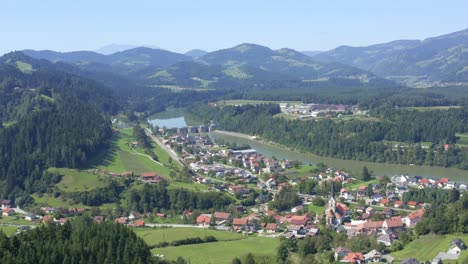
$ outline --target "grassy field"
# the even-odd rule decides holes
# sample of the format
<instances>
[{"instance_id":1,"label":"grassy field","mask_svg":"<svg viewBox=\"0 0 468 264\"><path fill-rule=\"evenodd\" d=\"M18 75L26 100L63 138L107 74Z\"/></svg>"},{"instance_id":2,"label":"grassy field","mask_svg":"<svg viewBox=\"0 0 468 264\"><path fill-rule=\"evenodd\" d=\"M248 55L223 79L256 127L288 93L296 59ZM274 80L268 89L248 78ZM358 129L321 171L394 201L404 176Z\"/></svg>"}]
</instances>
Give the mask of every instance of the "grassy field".
<instances>
[{"instance_id":1,"label":"grassy field","mask_svg":"<svg viewBox=\"0 0 468 264\"><path fill-rule=\"evenodd\" d=\"M312 165L302 165L301 167L297 169L295 168L288 169L285 171L290 173L295 172L294 174L288 174L287 177L291 179L298 178L300 178L314 175L317 173L312 173L311 170L316 169L316 166Z\"/></svg>"},{"instance_id":2,"label":"grassy field","mask_svg":"<svg viewBox=\"0 0 468 264\"><path fill-rule=\"evenodd\" d=\"M40 198L38 194L32 194L31 196L35 201L37 205L42 206L49 206L57 208L82 207L81 208L86 207L82 204L74 204L71 200L58 197L56 198L51 195L47 194L43 194Z\"/></svg>"},{"instance_id":3,"label":"grassy field","mask_svg":"<svg viewBox=\"0 0 468 264\"><path fill-rule=\"evenodd\" d=\"M395 257L396 261L402 261L403 259L413 257L417 259L421 262L430 261L440 252L447 252L447 251L452 240L456 238L460 238L466 243L468 240L468 234L458 235L430 235L422 236L408 244L403 250L396 252L390 254ZM464 258L468 257L468 252L464 251L460 256L459 260L464 260ZM451 263L445 261L443 263Z\"/></svg>"},{"instance_id":4,"label":"grassy field","mask_svg":"<svg viewBox=\"0 0 468 264\"><path fill-rule=\"evenodd\" d=\"M2 216L1 220L0 218L0 223L5 223L17 225L31 225L34 224L30 221L25 220L21 218L21 216ZM16 218L18 217L18 219ZM15 228L16 230L16 227Z\"/></svg>"},{"instance_id":5,"label":"grassy field","mask_svg":"<svg viewBox=\"0 0 468 264\"><path fill-rule=\"evenodd\" d=\"M63 176L61 181L56 185L60 190L68 192L83 191L90 190L95 188L104 187L106 184L103 176L101 176L86 172L73 169L61 168L50 168L49 171L52 172L56 172Z\"/></svg>"},{"instance_id":6,"label":"grassy field","mask_svg":"<svg viewBox=\"0 0 468 264\"><path fill-rule=\"evenodd\" d=\"M164 241L168 242L172 242L172 241L198 237L202 238L206 236L214 236L219 241L225 241L238 240L243 238L242 234L207 229L193 228L161 228L157 229L143 228L139 228L134 230L137 235L143 238L148 245L153 246Z\"/></svg>"},{"instance_id":7,"label":"grassy field","mask_svg":"<svg viewBox=\"0 0 468 264\"><path fill-rule=\"evenodd\" d=\"M458 146L467 147L468 147L468 133L457 133L456 136L460 138L456 145Z\"/></svg>"},{"instance_id":8,"label":"grassy field","mask_svg":"<svg viewBox=\"0 0 468 264\"><path fill-rule=\"evenodd\" d=\"M404 107L404 109L408 109L420 111L424 111L441 110L447 110L451 108L461 108L461 106L430 106L428 107Z\"/></svg>"},{"instance_id":9,"label":"grassy field","mask_svg":"<svg viewBox=\"0 0 468 264\"><path fill-rule=\"evenodd\" d=\"M257 104L263 104L274 103L278 104L283 103L288 103L291 105L300 105L303 103L300 101L273 101L253 100L224 100L218 102L218 105L238 105Z\"/></svg>"},{"instance_id":10,"label":"grassy field","mask_svg":"<svg viewBox=\"0 0 468 264\"><path fill-rule=\"evenodd\" d=\"M189 261L193 264L229 264L236 257L242 257L250 252L259 257L276 256L276 250L279 245L279 239L258 237L245 238L245 239L230 241L226 241L210 243L173 247L161 248L153 249L151 253L163 255L168 259L174 260L181 256Z\"/></svg>"},{"instance_id":11,"label":"grassy field","mask_svg":"<svg viewBox=\"0 0 468 264\"><path fill-rule=\"evenodd\" d=\"M164 176L169 177L170 170L164 165L168 164L168 159L169 155L162 149L158 146L153 145L153 149L163 165L156 163L144 155L144 149L138 147L133 149L128 146L128 143L134 142L136 140L132 137L133 129L121 129L119 135L116 135L112 138L111 147L103 153L94 161L92 166L96 166L100 169L116 173L120 173L126 171L131 171L137 174L144 172L154 171Z\"/></svg>"},{"instance_id":12,"label":"grassy field","mask_svg":"<svg viewBox=\"0 0 468 264\"><path fill-rule=\"evenodd\" d=\"M1 226L0 224L0 230L3 231L4 234L8 236L12 235L12 234L16 233L17 227L11 226Z\"/></svg>"},{"instance_id":13,"label":"grassy field","mask_svg":"<svg viewBox=\"0 0 468 264\"><path fill-rule=\"evenodd\" d=\"M325 206L318 206L311 203L311 204L308 205L308 212L310 213L317 214L315 213L322 214L325 212ZM313 216L315 216L314 214Z\"/></svg>"},{"instance_id":14,"label":"grassy field","mask_svg":"<svg viewBox=\"0 0 468 264\"><path fill-rule=\"evenodd\" d=\"M348 184L345 184L342 186L348 190L355 190L359 188L361 186L366 186L366 187L370 184L374 183L378 183L379 181L379 180L374 178L374 179L371 180L366 182L361 180L357 180L353 181Z\"/></svg>"}]
</instances>

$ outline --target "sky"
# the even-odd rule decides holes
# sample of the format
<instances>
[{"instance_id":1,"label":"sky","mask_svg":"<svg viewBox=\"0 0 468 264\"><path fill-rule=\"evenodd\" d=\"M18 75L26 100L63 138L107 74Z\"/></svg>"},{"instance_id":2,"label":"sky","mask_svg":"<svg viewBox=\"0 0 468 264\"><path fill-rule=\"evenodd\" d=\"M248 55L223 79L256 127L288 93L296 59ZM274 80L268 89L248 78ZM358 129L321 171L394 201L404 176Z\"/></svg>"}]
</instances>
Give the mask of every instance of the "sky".
<instances>
[{"instance_id":1,"label":"sky","mask_svg":"<svg viewBox=\"0 0 468 264\"><path fill-rule=\"evenodd\" d=\"M341 45L362 46L386 42L399 39L420 39L450 33L468 28L468 1L394 0L390 1L368 0L330 0L326 1L302 0L293 1L259 0L212 1L204 0L171 1L109 0L40 0L5 0L0 2L0 54L15 50L30 49L42 50L46 49L59 51L94 50L109 44L151 45L177 52L184 52L196 48L211 51L234 46L243 43L255 43L275 49L286 47L302 51L329 50Z\"/></svg>"}]
</instances>

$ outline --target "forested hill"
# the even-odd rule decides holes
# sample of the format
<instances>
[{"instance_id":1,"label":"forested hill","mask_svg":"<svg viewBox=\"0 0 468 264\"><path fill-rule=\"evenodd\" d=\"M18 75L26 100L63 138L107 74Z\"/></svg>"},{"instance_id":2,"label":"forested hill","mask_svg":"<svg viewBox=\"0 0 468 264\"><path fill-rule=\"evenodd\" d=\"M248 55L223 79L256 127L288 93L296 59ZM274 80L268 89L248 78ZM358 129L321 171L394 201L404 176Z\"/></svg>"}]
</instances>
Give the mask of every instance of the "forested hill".
<instances>
[{"instance_id":1,"label":"forested hill","mask_svg":"<svg viewBox=\"0 0 468 264\"><path fill-rule=\"evenodd\" d=\"M466 62L468 58L468 29L436 37L426 39L422 41L416 40L402 40L365 47L356 47L342 46L332 50L313 56L313 59L325 62L338 62L370 71L378 75L396 80L411 86L421 86L451 83L468 83L468 70Z\"/></svg>"},{"instance_id":2,"label":"forested hill","mask_svg":"<svg viewBox=\"0 0 468 264\"><path fill-rule=\"evenodd\" d=\"M107 140L111 135L110 121L106 114L114 113L117 109L111 91L98 83L77 76L47 68L45 63L28 58L19 54L10 54L2 58L5 63L0 64L0 120L3 126L0 130L0 198L15 198L34 191L36 184L47 177L46 168L51 166L66 167L77 167L85 163L101 148L105 145Z\"/></svg>"},{"instance_id":3,"label":"forested hill","mask_svg":"<svg viewBox=\"0 0 468 264\"><path fill-rule=\"evenodd\" d=\"M129 228L119 224L108 222L97 224L89 218L78 218L78 219L66 222L64 225L50 224L38 227L34 229L16 236L8 237L0 231L0 263L6 264L33 263L43 264L50 263L132 263L136 264L167 263L173 263L167 261L161 260L152 256L148 245Z\"/></svg>"}]
</instances>

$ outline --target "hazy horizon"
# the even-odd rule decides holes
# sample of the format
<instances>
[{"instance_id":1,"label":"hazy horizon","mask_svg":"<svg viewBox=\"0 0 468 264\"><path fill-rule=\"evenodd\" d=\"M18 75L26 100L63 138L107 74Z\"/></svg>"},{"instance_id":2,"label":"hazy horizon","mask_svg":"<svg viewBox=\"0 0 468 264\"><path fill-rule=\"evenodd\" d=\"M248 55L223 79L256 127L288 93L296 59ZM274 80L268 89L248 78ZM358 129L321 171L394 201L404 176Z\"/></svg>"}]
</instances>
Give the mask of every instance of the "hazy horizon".
<instances>
[{"instance_id":1,"label":"hazy horizon","mask_svg":"<svg viewBox=\"0 0 468 264\"><path fill-rule=\"evenodd\" d=\"M464 11L468 9L468 1L447 1L439 3L428 3L424 1L393 1L388 3L371 1L313 3L309 1L297 1L292 4L274 1L259 1L251 2L243 0L232 3L223 3L215 1L176 1L171 3L155 1L141 1L134 3L123 1L95 1L65 2L52 0L46 3L33 1L9 2L2 3L3 11L0 21L3 26L0 47L0 54L23 49L66 51L88 50L95 51L104 46L112 44L139 46L155 46L175 52L184 53L192 49L211 51L227 48L243 43L254 43L276 49L287 47L301 51L326 51L342 45L355 46L365 46L403 39L423 39L462 30L468 28L468 19Z\"/></svg>"}]
</instances>

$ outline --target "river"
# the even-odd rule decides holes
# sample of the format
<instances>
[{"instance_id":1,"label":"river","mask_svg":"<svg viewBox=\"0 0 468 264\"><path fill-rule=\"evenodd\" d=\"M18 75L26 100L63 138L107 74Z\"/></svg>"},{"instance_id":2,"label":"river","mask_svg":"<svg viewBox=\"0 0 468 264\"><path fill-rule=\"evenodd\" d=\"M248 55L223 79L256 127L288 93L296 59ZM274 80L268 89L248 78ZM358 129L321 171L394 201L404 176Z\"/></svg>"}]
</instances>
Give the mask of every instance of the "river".
<instances>
[{"instance_id":1,"label":"river","mask_svg":"<svg viewBox=\"0 0 468 264\"><path fill-rule=\"evenodd\" d=\"M248 135L233 133L225 133L218 131L210 132L210 136L216 143L216 139L222 139L226 142L235 143L238 145L248 145L255 149L259 153L269 157L274 156L280 159L298 160L307 164L315 164L321 162L326 164L331 167L352 172L354 175L359 174L362 170L363 166L367 166L369 170L373 172L373 175L386 175L390 176L403 174L413 176L420 176L427 177L431 176L439 178L445 177L458 182L468 183L468 171L453 168L449 168L425 166L415 166L395 164L367 162L352 160L346 160L324 157L307 153L302 153L278 146L265 143L255 140L250 139Z\"/></svg>"}]
</instances>

